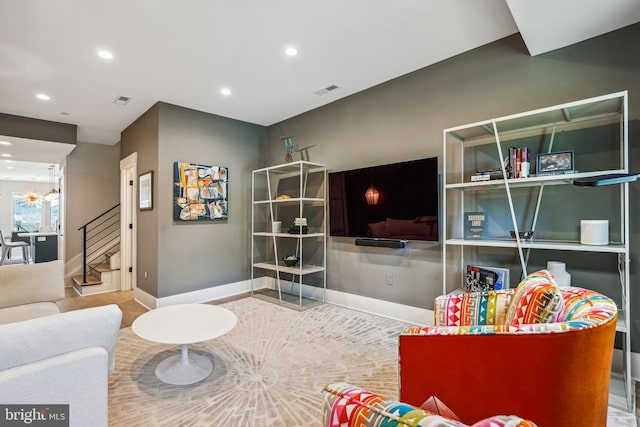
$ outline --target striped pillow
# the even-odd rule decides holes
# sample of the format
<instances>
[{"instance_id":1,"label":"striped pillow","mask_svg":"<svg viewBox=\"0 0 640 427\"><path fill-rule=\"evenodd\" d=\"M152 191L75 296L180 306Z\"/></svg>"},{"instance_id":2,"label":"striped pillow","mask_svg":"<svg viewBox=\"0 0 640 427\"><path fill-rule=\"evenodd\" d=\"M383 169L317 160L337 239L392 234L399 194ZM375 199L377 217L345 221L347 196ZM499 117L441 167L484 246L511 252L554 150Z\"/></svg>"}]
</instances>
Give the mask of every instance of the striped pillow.
<instances>
[{"instance_id":1,"label":"striped pillow","mask_svg":"<svg viewBox=\"0 0 640 427\"><path fill-rule=\"evenodd\" d=\"M557 285L552 274L546 270L542 270L529 274L517 287L507 314L507 323L513 325L545 323L552 323L561 320L564 312L564 304L561 291Z\"/></svg>"}]
</instances>

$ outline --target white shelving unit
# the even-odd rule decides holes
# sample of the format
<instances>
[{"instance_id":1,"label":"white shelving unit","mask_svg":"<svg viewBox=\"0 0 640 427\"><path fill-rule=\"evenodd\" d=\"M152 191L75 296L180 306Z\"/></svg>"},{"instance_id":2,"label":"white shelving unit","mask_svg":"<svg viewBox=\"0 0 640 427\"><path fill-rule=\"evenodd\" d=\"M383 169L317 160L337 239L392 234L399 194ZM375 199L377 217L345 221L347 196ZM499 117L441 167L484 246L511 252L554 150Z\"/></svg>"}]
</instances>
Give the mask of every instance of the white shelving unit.
<instances>
[{"instance_id":1,"label":"white shelving unit","mask_svg":"<svg viewBox=\"0 0 640 427\"><path fill-rule=\"evenodd\" d=\"M252 174L252 241L251 252L252 266L251 271L252 293L256 297L299 310L309 308L325 301L326 283L326 225L327 171L325 165L304 161L299 161L255 170ZM273 278L274 286L267 289L256 285L256 279L266 277ZM307 218L307 232L300 227L295 230L291 229L295 218ZM296 266L285 266L283 258L289 255L296 255L300 260ZM273 221L280 221L283 228L279 231L273 229Z\"/></svg>"},{"instance_id":2,"label":"white shelving unit","mask_svg":"<svg viewBox=\"0 0 640 427\"><path fill-rule=\"evenodd\" d=\"M572 260L566 265L569 271L577 256L598 261L597 274L607 274L604 288L598 290L612 297L619 307L618 332L622 349L619 363L614 363L610 393L610 404L631 412L635 411L635 396L630 374L631 350L629 310L629 183L587 188L573 186L574 180L628 172L628 122L627 91L607 95L451 128L443 131L443 258L443 294L453 292L462 287L467 264L502 266L511 267L511 285L515 286L525 275L545 266L542 260ZM573 151L575 173L509 179L504 163L510 146L531 149L531 172L536 173L536 154ZM600 246L580 244L580 219L595 219L609 219L610 244ZM487 219L486 235L479 239L470 239L465 233L465 212L484 212ZM502 179L478 182L470 182L476 170L502 168ZM532 240L520 240L509 237L511 231L534 231ZM574 280L571 285L592 288L595 283L581 283Z\"/></svg>"}]
</instances>

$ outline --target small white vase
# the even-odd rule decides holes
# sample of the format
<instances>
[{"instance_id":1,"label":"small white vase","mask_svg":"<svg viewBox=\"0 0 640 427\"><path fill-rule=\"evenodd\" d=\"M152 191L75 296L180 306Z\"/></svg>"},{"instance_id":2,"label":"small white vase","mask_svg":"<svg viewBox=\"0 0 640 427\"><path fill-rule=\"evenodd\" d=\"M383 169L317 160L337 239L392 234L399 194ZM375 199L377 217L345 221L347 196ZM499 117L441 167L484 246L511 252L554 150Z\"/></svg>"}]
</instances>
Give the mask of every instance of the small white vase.
<instances>
[{"instance_id":1,"label":"small white vase","mask_svg":"<svg viewBox=\"0 0 640 427\"><path fill-rule=\"evenodd\" d=\"M565 263L561 262L553 261L547 261L547 270L551 272L554 275L557 285L561 287L567 287L571 286L571 275L566 271L566 267Z\"/></svg>"}]
</instances>

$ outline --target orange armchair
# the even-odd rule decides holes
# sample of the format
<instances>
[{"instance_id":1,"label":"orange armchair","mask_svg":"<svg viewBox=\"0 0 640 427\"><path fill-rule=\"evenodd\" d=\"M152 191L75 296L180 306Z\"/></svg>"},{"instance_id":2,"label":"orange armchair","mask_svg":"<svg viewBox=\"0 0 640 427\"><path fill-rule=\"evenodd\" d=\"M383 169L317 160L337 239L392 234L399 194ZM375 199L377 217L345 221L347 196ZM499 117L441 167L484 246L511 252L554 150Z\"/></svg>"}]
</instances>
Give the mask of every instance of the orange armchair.
<instances>
[{"instance_id":1,"label":"orange armchair","mask_svg":"<svg viewBox=\"0 0 640 427\"><path fill-rule=\"evenodd\" d=\"M443 296L436 298L435 309L436 327L410 328L404 331L399 338L400 401L419 406L430 396L436 396L448 405L468 425L496 413L513 413L532 421L541 427L574 426L594 427L606 425L609 386L617 313L616 303L604 295L581 288L557 288L551 274L545 271L534 273L546 275L549 282L542 287L538 279L535 292L522 283L515 289Z\"/></svg>"}]
</instances>

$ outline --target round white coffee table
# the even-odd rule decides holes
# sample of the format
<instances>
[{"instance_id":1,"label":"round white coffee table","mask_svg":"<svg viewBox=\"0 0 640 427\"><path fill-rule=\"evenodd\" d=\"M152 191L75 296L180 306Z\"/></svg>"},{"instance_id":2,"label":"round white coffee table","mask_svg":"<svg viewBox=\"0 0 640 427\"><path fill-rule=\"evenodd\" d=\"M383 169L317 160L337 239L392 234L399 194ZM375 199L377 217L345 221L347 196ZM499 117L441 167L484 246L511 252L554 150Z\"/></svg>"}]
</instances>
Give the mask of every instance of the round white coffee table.
<instances>
[{"instance_id":1,"label":"round white coffee table","mask_svg":"<svg viewBox=\"0 0 640 427\"><path fill-rule=\"evenodd\" d=\"M229 310L219 306L204 304L179 304L154 309L139 316L132 324L132 331L142 339L157 343L181 345L181 354L172 356L159 363L155 372L157 377L164 382L176 385L184 385L193 384L207 378L213 370L213 363L208 357L195 353L188 353L188 345L209 340L223 335L233 329L237 322L235 314Z\"/></svg>"}]
</instances>

